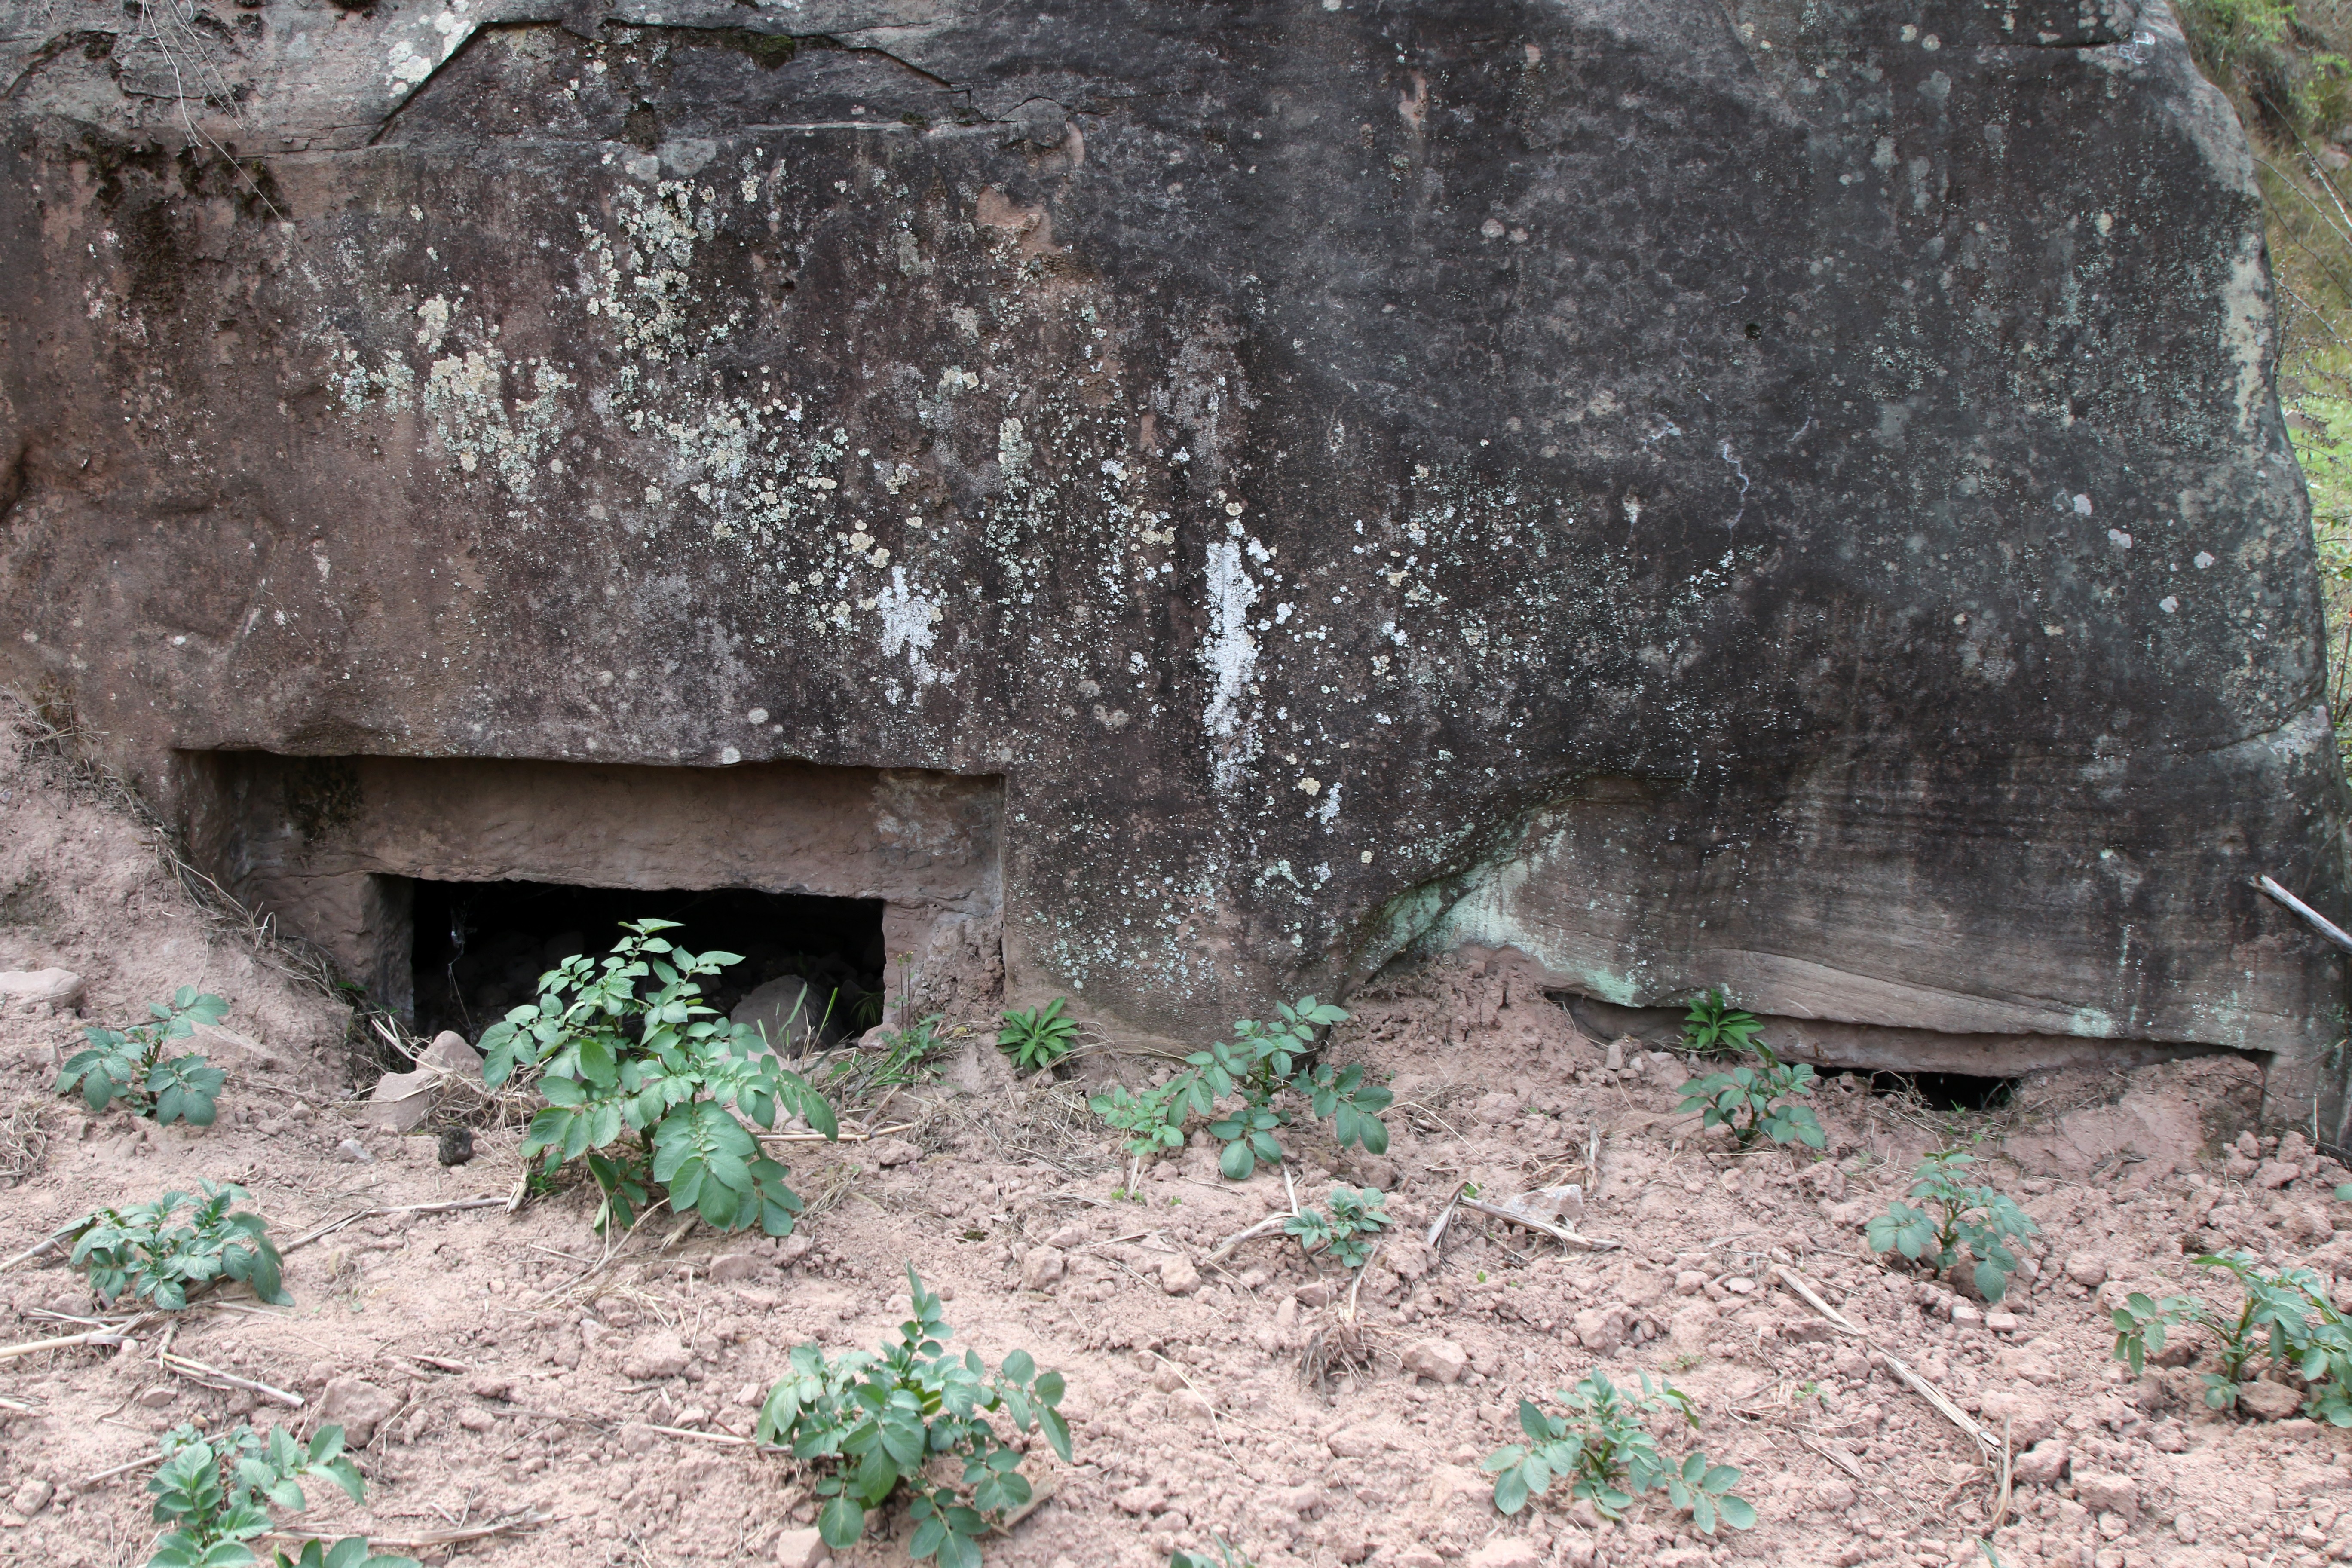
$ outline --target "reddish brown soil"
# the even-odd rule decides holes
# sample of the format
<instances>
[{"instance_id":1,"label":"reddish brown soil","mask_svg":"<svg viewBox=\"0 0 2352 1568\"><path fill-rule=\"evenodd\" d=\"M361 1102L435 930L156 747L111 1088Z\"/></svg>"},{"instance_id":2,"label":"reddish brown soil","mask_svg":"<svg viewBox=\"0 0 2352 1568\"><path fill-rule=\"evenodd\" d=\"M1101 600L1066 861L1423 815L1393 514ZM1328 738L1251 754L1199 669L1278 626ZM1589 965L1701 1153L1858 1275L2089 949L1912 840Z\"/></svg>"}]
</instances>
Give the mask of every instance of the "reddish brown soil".
<instances>
[{"instance_id":1,"label":"reddish brown soil","mask_svg":"<svg viewBox=\"0 0 2352 1568\"><path fill-rule=\"evenodd\" d=\"M1345 1157L1315 1136L1294 1137L1292 1180L1311 1199L1338 1173L1387 1187L1401 1228L1362 1280L1357 1342L1369 1364L1309 1387L1301 1352L1335 1343L1347 1279L1273 1237L1206 1268L1214 1244L1286 1203L1280 1175L1224 1184L1202 1148L1149 1168L1130 1198L1123 1157L1079 1108L1080 1085L1017 1086L971 1036L930 1088L899 1093L887 1119L915 1123L893 1143L795 1150L794 1172L821 1210L785 1245L649 1225L606 1262L577 1189L505 1211L371 1219L287 1257L291 1310L191 1310L173 1325L172 1351L303 1395L300 1411L203 1388L158 1366L155 1331L118 1351L70 1348L0 1363L0 1396L20 1405L0 1436L0 1562L71 1565L141 1563L152 1531L141 1475L85 1480L149 1452L168 1426L278 1417L307 1428L331 1381L386 1407L365 1445L366 1508L321 1498L310 1527L400 1537L530 1512L544 1523L457 1549L464 1560L509 1565L766 1562L810 1513L804 1479L778 1458L653 1427L739 1436L793 1345L871 1346L894 1330L909 1262L947 1296L959 1342L994 1358L1020 1347L1067 1375L1076 1463L1031 1455L1058 1493L987 1555L992 1564L1153 1563L1219 1535L1259 1563L1978 1563L1995 1489L1961 1434L1773 1280L1786 1263L1960 1405L2027 1436L2053 1427L2072 1463L2054 1485L2021 1484L1992 1540L2001 1564L2250 1566L2352 1558L2343 1441L2302 1419L2246 1423L2195 1405L2193 1368L2132 1383L2111 1360L2101 1305L2063 1267L2118 1288L2226 1294L2183 1260L2184 1237L2352 1274L2330 1165L2288 1146L2269 1168L2230 1152L2249 1111L2250 1069L2230 1061L2036 1081L1995 1114L1935 1113L1839 1079L1818 1096L1830 1157L1733 1156L1673 1112L1683 1063L1634 1051L1619 1070L1500 955L1471 954L1359 1004L1336 1052L1396 1076L1395 1141L1385 1158ZM472 1163L444 1170L432 1140L360 1131L341 1010L278 972L181 895L134 825L23 761L0 763L2 969L64 965L89 978L87 1019L124 1021L182 982L220 992L279 1066L233 1062L220 1125L199 1135L82 1111L47 1090L84 1018L0 1018L0 1100L49 1140L37 1169L0 1201L0 1252L15 1252L88 1209L211 1178L242 1183L281 1239L357 1208L509 1192L520 1174L515 1131L483 1131ZM1701 1430L1667 1438L1740 1467L1762 1521L1753 1531L1695 1540L1658 1506L1613 1529L1559 1506L1498 1517L1477 1462L1516 1432L1515 1400L1562 1386L1597 1365L1623 1384L1666 1375L1696 1401ZM2019 1195L2046 1233L2007 1324L1943 1321L1951 1297L1866 1255L1859 1231L1927 1149L1974 1141L1986 1175ZM1587 1254L1460 1215L1435 1252L1413 1238L1465 1179L1492 1196L1575 1180L1588 1188L1582 1229L1622 1247ZM36 1311L91 1312L80 1279L53 1259L0 1274L0 1323L16 1342L68 1331ZM1451 1385L1408 1377L1400 1359L1434 1339L1459 1345L1469 1369ZM903 1530L868 1541L844 1565L903 1562Z\"/></svg>"}]
</instances>

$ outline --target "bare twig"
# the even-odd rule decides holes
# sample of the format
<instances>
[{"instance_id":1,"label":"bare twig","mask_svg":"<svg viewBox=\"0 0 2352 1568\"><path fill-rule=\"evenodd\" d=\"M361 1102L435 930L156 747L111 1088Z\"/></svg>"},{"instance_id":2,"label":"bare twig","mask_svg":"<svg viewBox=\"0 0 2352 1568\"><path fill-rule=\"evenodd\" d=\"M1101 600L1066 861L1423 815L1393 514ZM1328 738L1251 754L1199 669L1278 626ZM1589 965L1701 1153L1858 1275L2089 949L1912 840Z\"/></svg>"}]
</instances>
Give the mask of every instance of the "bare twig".
<instances>
[{"instance_id":1,"label":"bare twig","mask_svg":"<svg viewBox=\"0 0 2352 1568\"><path fill-rule=\"evenodd\" d=\"M107 1480L163 1463L164 1457L160 1451L149 1454L84 1478L73 1484L76 1490L87 1490Z\"/></svg>"},{"instance_id":2,"label":"bare twig","mask_svg":"<svg viewBox=\"0 0 2352 1568\"><path fill-rule=\"evenodd\" d=\"M509 1199L502 1197L481 1197L404 1205L377 1206L355 1211L326 1223L284 1244L279 1249L281 1254L317 1241L349 1226L372 1217L398 1214L436 1214L505 1205Z\"/></svg>"},{"instance_id":3,"label":"bare twig","mask_svg":"<svg viewBox=\"0 0 2352 1568\"><path fill-rule=\"evenodd\" d=\"M529 1512L511 1516L480 1526L429 1532L416 1537L369 1536L370 1548L387 1547L411 1550L456 1544L535 1527L557 1518L551 1512ZM273 1539L299 1542L313 1541L331 1542L336 1538L302 1532L272 1531Z\"/></svg>"},{"instance_id":4,"label":"bare twig","mask_svg":"<svg viewBox=\"0 0 2352 1568\"><path fill-rule=\"evenodd\" d=\"M2254 886L2303 918L2328 941L2343 951L2352 953L2352 937L2266 874L2256 879Z\"/></svg>"},{"instance_id":5,"label":"bare twig","mask_svg":"<svg viewBox=\"0 0 2352 1568\"><path fill-rule=\"evenodd\" d=\"M1454 1201L1462 1206L1551 1237L1564 1245L1589 1250L1601 1251L1621 1249L1623 1244L1615 1239L1589 1237L1562 1226L1538 1219L1525 1213L1460 1194Z\"/></svg>"},{"instance_id":6,"label":"bare twig","mask_svg":"<svg viewBox=\"0 0 2352 1568\"><path fill-rule=\"evenodd\" d=\"M1215 1266L1246 1242L1269 1234L1278 1233L1294 1215L1286 1213L1280 1213L1268 1215L1229 1238L1209 1253L1203 1260L1204 1265Z\"/></svg>"},{"instance_id":7,"label":"bare twig","mask_svg":"<svg viewBox=\"0 0 2352 1568\"><path fill-rule=\"evenodd\" d=\"M1827 1304L1801 1277L1785 1265L1774 1265L1772 1273L1832 1326L1869 1345L1873 1357L1919 1394L1975 1443L1988 1465L1999 1459L2003 1448L1975 1421L1930 1384L1913 1372L1897 1358L1872 1342L1869 1335Z\"/></svg>"},{"instance_id":8,"label":"bare twig","mask_svg":"<svg viewBox=\"0 0 2352 1568\"><path fill-rule=\"evenodd\" d=\"M92 1330L80 1333L0 1347L0 1361L12 1360L44 1351L83 1345L114 1346L123 1344L135 1330L149 1321L154 1314L143 1314L121 1325Z\"/></svg>"},{"instance_id":9,"label":"bare twig","mask_svg":"<svg viewBox=\"0 0 2352 1568\"><path fill-rule=\"evenodd\" d=\"M302 1396L233 1374L197 1360L173 1353L167 1350L159 1353L159 1361L165 1369L194 1381L247 1390L293 1408L302 1408L306 1403Z\"/></svg>"}]
</instances>

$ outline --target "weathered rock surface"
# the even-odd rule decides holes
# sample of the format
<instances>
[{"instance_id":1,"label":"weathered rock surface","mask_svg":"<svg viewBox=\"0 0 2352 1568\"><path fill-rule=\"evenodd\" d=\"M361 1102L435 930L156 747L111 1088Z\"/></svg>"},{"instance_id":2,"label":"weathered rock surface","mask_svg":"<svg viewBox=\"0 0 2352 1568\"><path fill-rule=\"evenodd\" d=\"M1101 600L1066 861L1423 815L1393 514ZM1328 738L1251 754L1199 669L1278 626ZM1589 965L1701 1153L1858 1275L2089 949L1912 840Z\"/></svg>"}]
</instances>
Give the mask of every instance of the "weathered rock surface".
<instances>
[{"instance_id":1,"label":"weathered rock surface","mask_svg":"<svg viewBox=\"0 0 2352 1568\"><path fill-rule=\"evenodd\" d=\"M999 780L1007 983L1148 1030L1225 1021L1298 989L1343 986L1414 943L1515 944L1564 987L1635 1005L1722 984L1759 1012L1972 1036L2241 1046L2280 1053L2280 1114L2314 1091L2339 982L2322 943L2247 885L2262 869L2340 913L2339 804L2305 500L2270 390L2269 300L2249 157L2162 7L1843 4L1235 5L1217 20L1152 0L1037 10L898 0L358 8L262 4L218 35L226 112L178 98L164 55L119 8L58 0L6 28L0 333L0 679L61 693L183 815L236 816L220 756L289 753L215 855L242 877L268 823L274 889L341 932L399 918L367 880L421 875L434 841L369 826L390 758L572 769L623 795L667 774L768 765L749 794L845 768L873 824L920 780ZM669 837L668 869L728 886L718 835ZM925 840L882 831L870 879L924 873ZM993 918L995 855L951 893ZM187 149L184 113L243 162ZM662 864L663 815L629 853Z\"/></svg>"}]
</instances>

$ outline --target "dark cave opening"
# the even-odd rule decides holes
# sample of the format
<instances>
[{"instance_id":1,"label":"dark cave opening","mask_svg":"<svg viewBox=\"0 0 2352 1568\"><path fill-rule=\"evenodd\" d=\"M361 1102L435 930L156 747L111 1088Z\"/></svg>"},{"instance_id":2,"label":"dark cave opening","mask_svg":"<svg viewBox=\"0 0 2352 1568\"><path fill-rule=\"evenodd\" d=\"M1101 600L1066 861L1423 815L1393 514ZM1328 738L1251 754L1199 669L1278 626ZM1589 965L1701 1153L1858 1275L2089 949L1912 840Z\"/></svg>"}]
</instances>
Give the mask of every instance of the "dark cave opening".
<instances>
[{"instance_id":1,"label":"dark cave opening","mask_svg":"<svg viewBox=\"0 0 2352 1568\"><path fill-rule=\"evenodd\" d=\"M688 951L737 952L743 961L702 980L704 1001L720 1013L766 1024L771 1038L795 1050L854 1037L881 1019L886 952L882 927L884 901L730 889L646 890L515 881L457 883L416 879L413 884L415 1026L427 1036L447 1028L476 1041L485 1027L513 1007L536 1000L540 975L573 953L603 955L622 934L620 922L654 918L680 922L667 937Z\"/></svg>"}]
</instances>

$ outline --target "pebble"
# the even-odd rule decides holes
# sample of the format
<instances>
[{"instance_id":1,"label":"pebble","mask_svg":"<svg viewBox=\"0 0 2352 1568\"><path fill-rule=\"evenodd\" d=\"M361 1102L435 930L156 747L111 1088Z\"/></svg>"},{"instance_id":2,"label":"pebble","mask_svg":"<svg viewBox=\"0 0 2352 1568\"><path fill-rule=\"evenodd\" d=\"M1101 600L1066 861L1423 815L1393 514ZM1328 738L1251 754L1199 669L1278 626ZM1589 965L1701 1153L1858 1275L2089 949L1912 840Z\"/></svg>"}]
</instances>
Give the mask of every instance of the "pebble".
<instances>
[{"instance_id":1,"label":"pebble","mask_svg":"<svg viewBox=\"0 0 2352 1568\"><path fill-rule=\"evenodd\" d=\"M343 1426L346 1446L353 1450L362 1447L371 1440L378 1426L396 1414L405 1401L399 1394L350 1373L329 1380L317 1405L317 1421Z\"/></svg>"},{"instance_id":2,"label":"pebble","mask_svg":"<svg viewBox=\"0 0 2352 1568\"><path fill-rule=\"evenodd\" d=\"M1461 1345L1449 1340L1433 1339L1417 1342L1406 1350L1402 1358L1402 1370L1411 1376L1425 1378L1441 1384L1449 1385L1455 1384L1469 1367L1468 1355Z\"/></svg>"},{"instance_id":3,"label":"pebble","mask_svg":"<svg viewBox=\"0 0 2352 1568\"><path fill-rule=\"evenodd\" d=\"M38 1513L48 1505L56 1491L51 1482L37 1478L26 1480L11 1496L10 1506L15 1512L28 1518Z\"/></svg>"},{"instance_id":4,"label":"pebble","mask_svg":"<svg viewBox=\"0 0 2352 1568\"><path fill-rule=\"evenodd\" d=\"M373 1163L373 1157L358 1139L347 1137L335 1145L337 1157L346 1163Z\"/></svg>"},{"instance_id":5,"label":"pebble","mask_svg":"<svg viewBox=\"0 0 2352 1568\"><path fill-rule=\"evenodd\" d=\"M2265 1421L2280 1421L2294 1415L2302 1407L2303 1395L2286 1385L2263 1378L2240 1384L2238 1399L2239 1407L2257 1418Z\"/></svg>"},{"instance_id":6,"label":"pebble","mask_svg":"<svg viewBox=\"0 0 2352 1568\"><path fill-rule=\"evenodd\" d=\"M1172 1296L1191 1295L1200 1288L1201 1277L1197 1268L1189 1258L1180 1254L1167 1258L1160 1268L1160 1279L1162 1291Z\"/></svg>"},{"instance_id":7,"label":"pebble","mask_svg":"<svg viewBox=\"0 0 2352 1568\"><path fill-rule=\"evenodd\" d=\"M789 1530L779 1536L774 1551L774 1560L780 1568L814 1568L828 1553L818 1529L811 1528Z\"/></svg>"},{"instance_id":8,"label":"pebble","mask_svg":"<svg viewBox=\"0 0 2352 1568\"><path fill-rule=\"evenodd\" d=\"M2108 1268L2105 1258L2095 1253L2077 1252L2068 1256L2063 1264L2063 1272L2070 1280L2085 1289L2095 1289L2105 1283L2108 1276Z\"/></svg>"},{"instance_id":9,"label":"pebble","mask_svg":"<svg viewBox=\"0 0 2352 1568\"><path fill-rule=\"evenodd\" d=\"M1066 1254L1052 1245L1041 1245L1029 1247L1021 1264L1021 1280L1024 1290L1041 1291L1064 1277L1066 1271Z\"/></svg>"},{"instance_id":10,"label":"pebble","mask_svg":"<svg viewBox=\"0 0 2352 1568\"><path fill-rule=\"evenodd\" d=\"M2137 1516L2139 1503L2137 1483L2129 1477L2114 1473L2076 1468L2073 1477L2077 1501L2097 1513L2116 1515L2126 1521Z\"/></svg>"},{"instance_id":11,"label":"pebble","mask_svg":"<svg viewBox=\"0 0 2352 1568\"><path fill-rule=\"evenodd\" d=\"M2054 1485L2066 1469L2071 1455L2065 1440L2053 1436L2037 1443L2014 1461L2013 1479L2023 1483L2045 1486Z\"/></svg>"},{"instance_id":12,"label":"pebble","mask_svg":"<svg viewBox=\"0 0 2352 1568\"><path fill-rule=\"evenodd\" d=\"M624 1358L622 1371L632 1382L678 1376L685 1373L692 1358L676 1333L659 1331L643 1336L633 1344Z\"/></svg>"}]
</instances>

